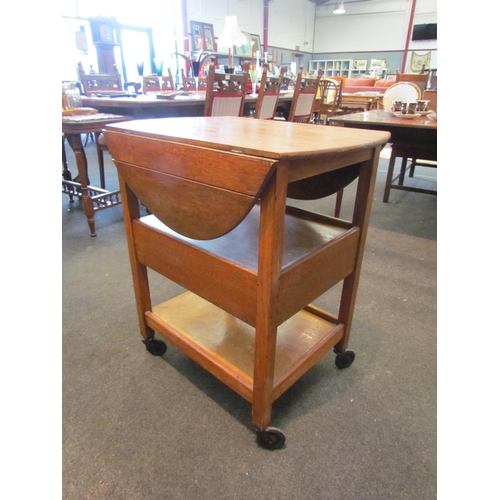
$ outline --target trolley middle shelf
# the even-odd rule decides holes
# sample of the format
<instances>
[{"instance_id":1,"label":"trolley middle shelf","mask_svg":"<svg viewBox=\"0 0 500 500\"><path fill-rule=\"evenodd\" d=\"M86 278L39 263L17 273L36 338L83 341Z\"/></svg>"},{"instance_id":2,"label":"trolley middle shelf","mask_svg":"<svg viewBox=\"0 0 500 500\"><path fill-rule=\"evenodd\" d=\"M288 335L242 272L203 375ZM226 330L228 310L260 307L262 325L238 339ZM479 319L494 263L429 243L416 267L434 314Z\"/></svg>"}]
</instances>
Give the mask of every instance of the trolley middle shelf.
<instances>
[{"instance_id":1,"label":"trolley middle shelf","mask_svg":"<svg viewBox=\"0 0 500 500\"><path fill-rule=\"evenodd\" d=\"M259 282L258 264L260 208L257 203L239 226L224 236L211 240L196 240L184 237L166 226L153 216L147 216L133 222L136 255L140 262L252 326L256 324L257 305L256 301ZM286 212L281 270L279 280L279 299L276 313L279 325L285 321L353 272L356 263L359 229L344 221L298 209L294 207L287 207Z\"/></svg>"}]
</instances>

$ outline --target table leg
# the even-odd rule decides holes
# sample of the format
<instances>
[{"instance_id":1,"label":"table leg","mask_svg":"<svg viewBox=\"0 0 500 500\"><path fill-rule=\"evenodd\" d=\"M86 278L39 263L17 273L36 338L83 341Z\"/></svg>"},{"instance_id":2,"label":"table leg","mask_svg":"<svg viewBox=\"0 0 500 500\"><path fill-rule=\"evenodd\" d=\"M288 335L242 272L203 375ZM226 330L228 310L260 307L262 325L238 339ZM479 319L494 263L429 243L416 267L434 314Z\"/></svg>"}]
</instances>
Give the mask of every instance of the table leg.
<instances>
[{"instance_id":1,"label":"table leg","mask_svg":"<svg viewBox=\"0 0 500 500\"><path fill-rule=\"evenodd\" d=\"M388 169L387 176L385 186L383 198L383 203L387 203L389 199L389 195L392 182L392 180L394 169L396 157L393 146Z\"/></svg>"},{"instance_id":2,"label":"table leg","mask_svg":"<svg viewBox=\"0 0 500 500\"><path fill-rule=\"evenodd\" d=\"M89 183L87 161L80 134L65 134L67 140L74 152L78 170L78 174L74 181L81 183L82 201L84 213L87 217L88 223L90 230L91 236L96 236L95 229L94 209L93 202L89 194L88 185Z\"/></svg>"},{"instance_id":3,"label":"table leg","mask_svg":"<svg viewBox=\"0 0 500 500\"><path fill-rule=\"evenodd\" d=\"M403 157L402 159L400 173L398 180L398 184L401 186L404 185L404 181L406 170L408 157Z\"/></svg>"},{"instance_id":4,"label":"table leg","mask_svg":"<svg viewBox=\"0 0 500 500\"><path fill-rule=\"evenodd\" d=\"M66 153L65 146L65 137L66 136L62 135L62 158L63 174L63 178L66 180L72 181L72 177L71 173L68 168Z\"/></svg>"}]
</instances>

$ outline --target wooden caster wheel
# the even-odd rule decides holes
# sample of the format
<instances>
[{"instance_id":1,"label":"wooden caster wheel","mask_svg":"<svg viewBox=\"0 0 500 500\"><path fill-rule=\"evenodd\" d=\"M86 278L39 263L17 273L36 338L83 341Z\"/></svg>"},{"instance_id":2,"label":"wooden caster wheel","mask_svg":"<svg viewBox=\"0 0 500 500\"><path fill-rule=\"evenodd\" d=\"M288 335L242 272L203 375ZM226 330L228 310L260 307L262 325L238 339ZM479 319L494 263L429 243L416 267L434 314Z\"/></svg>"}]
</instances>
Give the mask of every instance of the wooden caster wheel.
<instances>
[{"instance_id":1,"label":"wooden caster wheel","mask_svg":"<svg viewBox=\"0 0 500 500\"><path fill-rule=\"evenodd\" d=\"M335 359L335 363L337 367L337 368L342 369L349 367L351 365L355 358L355 353L351 350L346 350L345 352L341 353L337 353L337 355Z\"/></svg>"},{"instance_id":2,"label":"wooden caster wheel","mask_svg":"<svg viewBox=\"0 0 500 500\"><path fill-rule=\"evenodd\" d=\"M152 339L143 340L144 345L145 344L147 351L151 354L156 356L160 356L164 354L167 350L167 346L163 341L155 339L156 338L150 338Z\"/></svg>"},{"instance_id":3,"label":"wooden caster wheel","mask_svg":"<svg viewBox=\"0 0 500 500\"><path fill-rule=\"evenodd\" d=\"M284 434L280 429L273 427L267 427L265 430L257 432L257 440L260 446L270 450L281 449L285 443L286 438Z\"/></svg>"}]
</instances>

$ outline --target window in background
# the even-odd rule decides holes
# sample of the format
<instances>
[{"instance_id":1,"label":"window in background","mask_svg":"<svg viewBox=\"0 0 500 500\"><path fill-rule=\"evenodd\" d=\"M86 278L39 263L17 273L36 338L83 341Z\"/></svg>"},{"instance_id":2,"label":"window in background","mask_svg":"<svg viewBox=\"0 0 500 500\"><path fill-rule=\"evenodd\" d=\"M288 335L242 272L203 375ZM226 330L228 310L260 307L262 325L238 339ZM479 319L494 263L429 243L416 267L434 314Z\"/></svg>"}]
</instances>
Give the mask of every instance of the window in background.
<instances>
[{"instance_id":1,"label":"window in background","mask_svg":"<svg viewBox=\"0 0 500 500\"><path fill-rule=\"evenodd\" d=\"M149 2L145 8L139 8L133 3L114 0L62 0L63 22L63 59L63 79L74 79L76 75L76 64L81 60L86 71L92 65L97 71L97 59L87 18L100 16L115 18L117 24L116 31L116 40L118 44L115 51L116 62L124 82L139 81L137 62L144 61L144 75L155 72L153 59L163 60L163 68L171 67L173 74L178 73L174 68L176 62L171 55L177 51L177 40L181 38L182 30L181 0L158 0ZM88 48L86 52L77 48L76 37L85 38L77 33L81 29L80 25L84 26ZM70 72L73 76L69 77Z\"/></svg>"}]
</instances>

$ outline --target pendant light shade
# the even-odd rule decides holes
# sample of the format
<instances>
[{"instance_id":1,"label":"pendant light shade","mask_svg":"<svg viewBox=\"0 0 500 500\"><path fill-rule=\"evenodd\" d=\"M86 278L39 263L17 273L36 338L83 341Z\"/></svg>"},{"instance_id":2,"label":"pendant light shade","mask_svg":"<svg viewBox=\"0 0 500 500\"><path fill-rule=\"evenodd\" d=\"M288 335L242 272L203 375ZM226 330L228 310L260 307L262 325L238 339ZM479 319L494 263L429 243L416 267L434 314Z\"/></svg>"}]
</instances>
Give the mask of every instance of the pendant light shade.
<instances>
[{"instance_id":1,"label":"pendant light shade","mask_svg":"<svg viewBox=\"0 0 500 500\"><path fill-rule=\"evenodd\" d=\"M246 43L247 39L245 35L241 32L237 24L237 16L226 16L224 29L221 35L219 36L217 44L218 48L230 48L234 46L240 46Z\"/></svg>"},{"instance_id":2,"label":"pendant light shade","mask_svg":"<svg viewBox=\"0 0 500 500\"><path fill-rule=\"evenodd\" d=\"M340 2L340 3L336 5L333 11L334 14L343 14L346 12L345 10L343 1Z\"/></svg>"}]
</instances>

